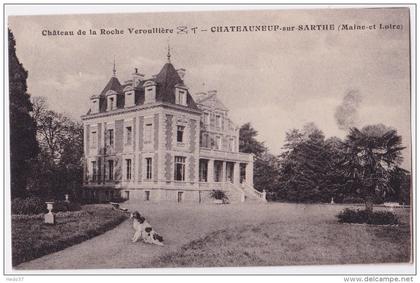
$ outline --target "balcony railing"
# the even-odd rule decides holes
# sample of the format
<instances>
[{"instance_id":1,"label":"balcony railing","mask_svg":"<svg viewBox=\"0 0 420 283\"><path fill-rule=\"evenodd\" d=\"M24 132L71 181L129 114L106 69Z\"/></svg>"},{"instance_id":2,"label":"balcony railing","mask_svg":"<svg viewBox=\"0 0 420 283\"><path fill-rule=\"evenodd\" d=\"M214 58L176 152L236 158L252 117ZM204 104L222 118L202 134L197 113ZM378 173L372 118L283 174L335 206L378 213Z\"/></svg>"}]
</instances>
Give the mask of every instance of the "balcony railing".
<instances>
[{"instance_id":1,"label":"balcony railing","mask_svg":"<svg viewBox=\"0 0 420 283\"><path fill-rule=\"evenodd\" d=\"M227 160L225 159L237 161L249 162L253 159L252 154L245 153L239 152L231 152L225 151L206 148L200 147L200 157L206 157L210 159L218 159Z\"/></svg>"}]
</instances>

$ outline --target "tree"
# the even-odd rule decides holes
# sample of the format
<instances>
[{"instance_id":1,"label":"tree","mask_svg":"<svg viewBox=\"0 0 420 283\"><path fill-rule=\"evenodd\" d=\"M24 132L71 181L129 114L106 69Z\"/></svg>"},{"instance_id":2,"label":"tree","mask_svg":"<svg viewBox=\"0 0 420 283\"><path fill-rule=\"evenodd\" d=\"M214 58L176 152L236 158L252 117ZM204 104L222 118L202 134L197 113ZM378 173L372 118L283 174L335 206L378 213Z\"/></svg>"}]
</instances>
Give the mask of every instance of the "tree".
<instances>
[{"instance_id":1,"label":"tree","mask_svg":"<svg viewBox=\"0 0 420 283\"><path fill-rule=\"evenodd\" d=\"M239 132L239 151L242 152L248 153L252 153L257 157L258 157L263 153L267 151L267 149L264 144L263 142L259 142L256 138L258 134L258 132L252 127L250 123L245 123L247 124L242 125Z\"/></svg>"},{"instance_id":2,"label":"tree","mask_svg":"<svg viewBox=\"0 0 420 283\"><path fill-rule=\"evenodd\" d=\"M256 158L254 165L254 186L257 190L261 191L266 190L270 195L278 189L279 166L279 162L277 157L267 152L265 152Z\"/></svg>"},{"instance_id":3,"label":"tree","mask_svg":"<svg viewBox=\"0 0 420 283\"><path fill-rule=\"evenodd\" d=\"M36 126L34 120L31 116L32 109L32 105L29 94L27 92L27 87L26 80L28 75L27 72L17 58L15 45L16 43L13 34L9 28L8 32L9 70L9 92L10 126L10 154L11 176L11 194L12 198L27 196L27 183L31 168L32 159L36 157L39 151L38 144L36 138Z\"/></svg>"},{"instance_id":4,"label":"tree","mask_svg":"<svg viewBox=\"0 0 420 283\"><path fill-rule=\"evenodd\" d=\"M33 175L31 187L32 191L42 195L62 195L69 192L81 184L83 176L83 167L82 163L83 151L83 126L79 123L62 114L49 110L46 99L42 97L33 97L34 113L34 117L37 123L37 136L41 150L38 160L37 158L35 165L42 170Z\"/></svg>"},{"instance_id":5,"label":"tree","mask_svg":"<svg viewBox=\"0 0 420 283\"><path fill-rule=\"evenodd\" d=\"M340 149L340 140L334 137L326 140L322 131L317 128L314 123L305 124L302 130L292 129L286 133L286 139L284 149L285 151L280 155L279 188L277 192L277 198L289 201L298 202L327 202L339 195L342 189L340 182L341 178L341 174L338 168Z\"/></svg>"},{"instance_id":6,"label":"tree","mask_svg":"<svg viewBox=\"0 0 420 283\"><path fill-rule=\"evenodd\" d=\"M401 151L405 148L401 146L402 142L401 136L397 135L397 131L380 124L365 127L360 130L356 128L351 128L345 142L344 164L349 180L357 190L357 193L364 198L366 206L366 210L371 212L373 209L373 201L376 195L382 196L388 192L392 192L391 182L392 172L402 161Z\"/></svg>"},{"instance_id":7,"label":"tree","mask_svg":"<svg viewBox=\"0 0 420 283\"><path fill-rule=\"evenodd\" d=\"M254 167L254 186L257 190L261 191L265 190L269 192L275 191L277 189L278 181L278 161L277 157L269 153L267 148L264 143L257 140L258 132L252 127L250 123L247 123L241 126L239 134L239 151L241 152L250 153L254 154L255 158Z\"/></svg>"}]
</instances>

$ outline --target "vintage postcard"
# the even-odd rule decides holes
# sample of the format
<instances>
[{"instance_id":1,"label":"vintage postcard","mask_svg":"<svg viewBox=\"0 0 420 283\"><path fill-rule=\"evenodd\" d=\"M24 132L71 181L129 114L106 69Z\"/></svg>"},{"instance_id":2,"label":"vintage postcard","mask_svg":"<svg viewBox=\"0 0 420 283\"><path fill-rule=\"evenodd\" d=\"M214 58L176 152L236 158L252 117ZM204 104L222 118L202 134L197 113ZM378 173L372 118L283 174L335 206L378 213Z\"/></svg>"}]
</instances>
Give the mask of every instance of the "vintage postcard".
<instances>
[{"instance_id":1,"label":"vintage postcard","mask_svg":"<svg viewBox=\"0 0 420 283\"><path fill-rule=\"evenodd\" d=\"M232 267L243 273L250 267L275 267L300 266L303 274L306 268L338 265L344 274L357 263L364 272L379 273L386 269L399 274L413 270L413 209L411 99L411 7L355 7L279 8L215 11L141 12L141 8L123 13L9 15L7 19L8 100L10 143L10 182L6 194L10 209L10 242L5 260L13 273L88 270L98 273L126 270L140 273L148 268Z\"/></svg>"}]
</instances>

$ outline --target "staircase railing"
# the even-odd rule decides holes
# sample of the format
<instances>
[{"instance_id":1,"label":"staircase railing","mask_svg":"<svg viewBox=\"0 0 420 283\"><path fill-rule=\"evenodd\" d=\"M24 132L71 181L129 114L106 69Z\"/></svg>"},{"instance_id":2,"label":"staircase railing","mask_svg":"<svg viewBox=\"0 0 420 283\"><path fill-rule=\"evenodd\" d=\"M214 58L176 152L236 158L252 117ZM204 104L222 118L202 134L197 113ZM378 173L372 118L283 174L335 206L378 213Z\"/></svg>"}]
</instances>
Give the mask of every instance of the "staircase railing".
<instances>
[{"instance_id":1,"label":"staircase railing","mask_svg":"<svg viewBox=\"0 0 420 283\"><path fill-rule=\"evenodd\" d=\"M266 194L265 190L262 192L259 191L254 188L245 182L244 182L241 184L243 189L248 192L252 194L262 201L267 202L266 198Z\"/></svg>"},{"instance_id":2,"label":"staircase railing","mask_svg":"<svg viewBox=\"0 0 420 283\"><path fill-rule=\"evenodd\" d=\"M228 189L232 189L238 191L239 194L240 192L241 197L240 201L243 202L245 201L245 194L244 190L232 183L233 182L227 181L225 184L225 188Z\"/></svg>"}]
</instances>

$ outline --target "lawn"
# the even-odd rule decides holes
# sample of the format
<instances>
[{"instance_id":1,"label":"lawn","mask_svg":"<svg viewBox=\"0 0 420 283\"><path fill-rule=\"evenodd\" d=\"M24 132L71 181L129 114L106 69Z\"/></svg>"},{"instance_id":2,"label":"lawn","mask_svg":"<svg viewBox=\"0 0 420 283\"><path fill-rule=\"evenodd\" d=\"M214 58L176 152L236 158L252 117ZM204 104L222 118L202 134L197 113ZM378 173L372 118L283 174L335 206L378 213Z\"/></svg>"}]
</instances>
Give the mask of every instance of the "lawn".
<instances>
[{"instance_id":1,"label":"lawn","mask_svg":"<svg viewBox=\"0 0 420 283\"><path fill-rule=\"evenodd\" d=\"M50 253L58 251L103 233L108 230L113 228L127 218L125 214L111 209L110 206L96 205L88 205L83 207L81 211L61 213L56 218L56 224L52 225L44 224L42 216L17 216L12 218L12 262L13 266L32 259L37 258Z\"/></svg>"},{"instance_id":2,"label":"lawn","mask_svg":"<svg viewBox=\"0 0 420 283\"><path fill-rule=\"evenodd\" d=\"M180 267L193 266L200 267L223 266L260 266L283 265L372 263L409 262L411 249L409 219L410 208L394 209L402 223L398 226L379 226L344 224L339 224L335 215L350 205L331 205L270 203L266 204L250 203L223 205L205 204L201 205L169 203L125 203L121 205L132 211L137 210L143 214L158 233L164 237L165 246L161 247L140 242L131 243L133 232L131 221L126 221L114 229L94 238L56 253L51 254L17 266L18 269L133 268L156 267Z\"/></svg>"},{"instance_id":3,"label":"lawn","mask_svg":"<svg viewBox=\"0 0 420 283\"><path fill-rule=\"evenodd\" d=\"M397 213L402 223L398 226L381 226L338 224L333 216L339 211L341 206L315 205L294 205L284 204L284 208L289 206L288 219L279 214L278 220L271 220L245 225L233 225L207 234L184 245L176 251L161 256L150 263L150 267L209 267L232 266L266 266L299 265L346 264L391 263L409 262L411 246L410 241L410 231L408 209L397 209ZM275 213L269 209L265 211Z\"/></svg>"}]
</instances>

